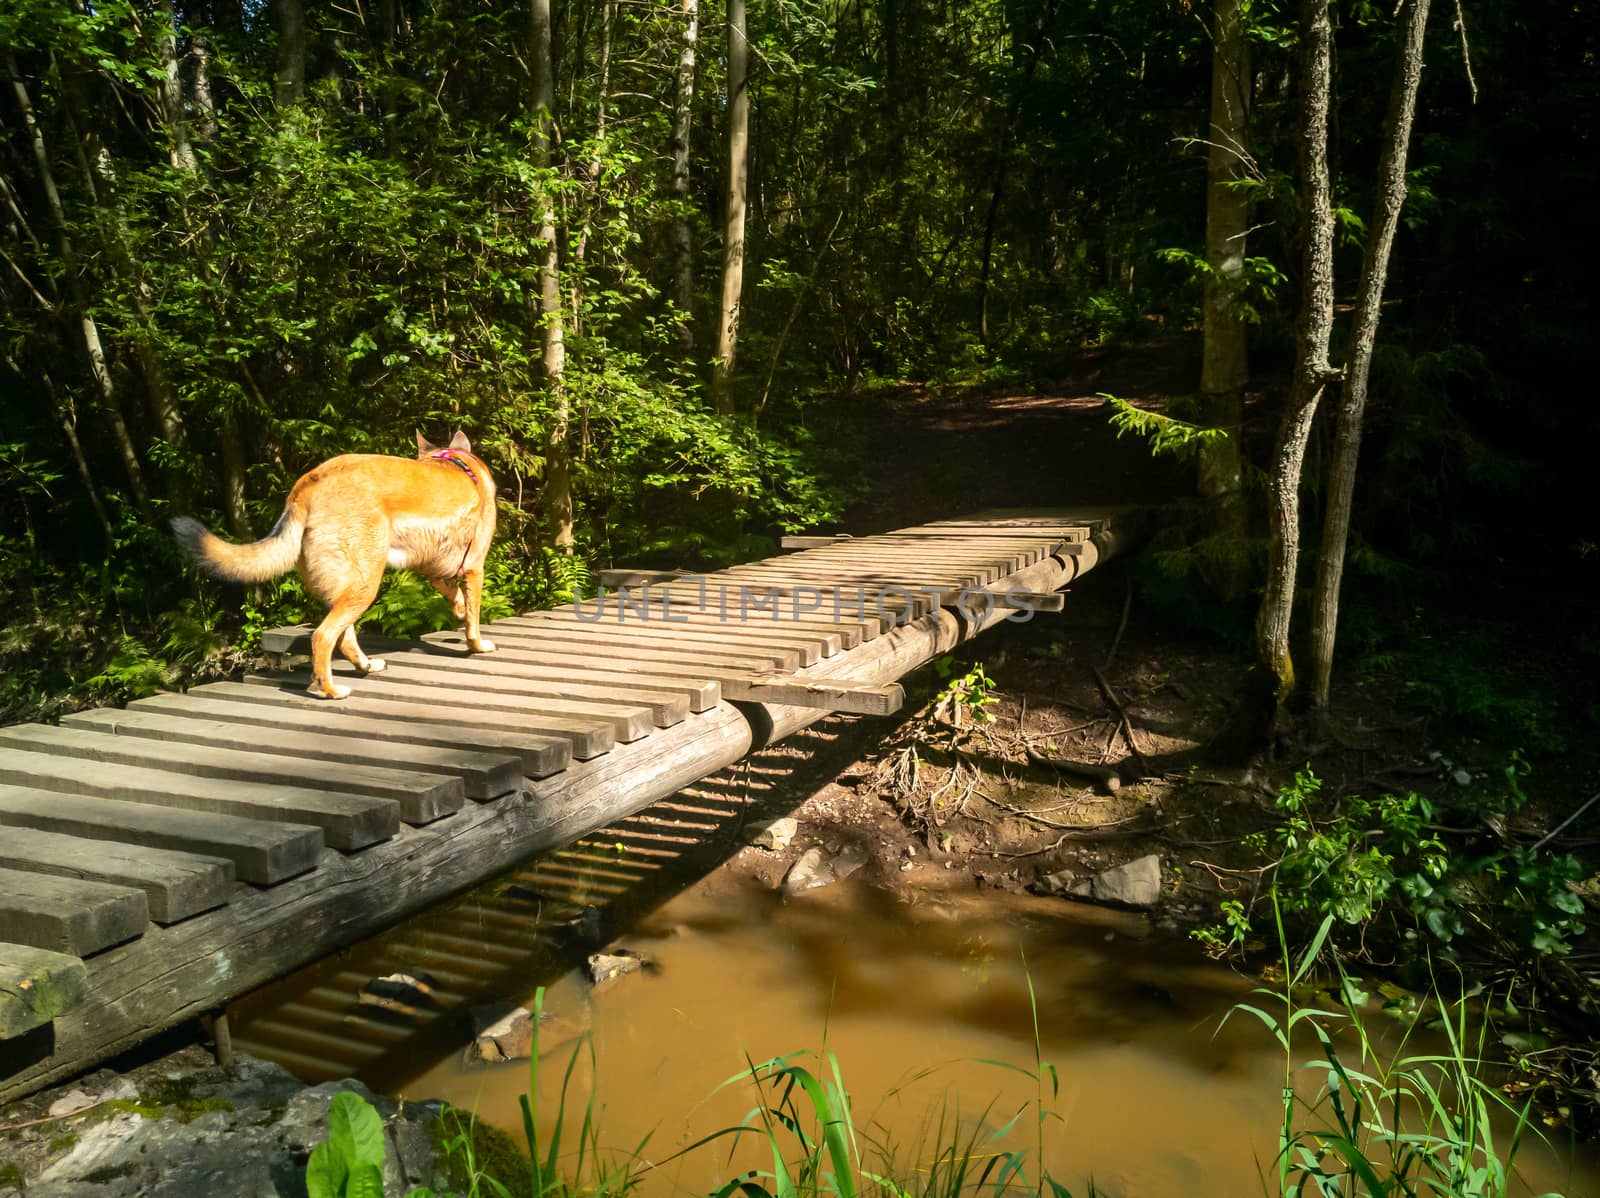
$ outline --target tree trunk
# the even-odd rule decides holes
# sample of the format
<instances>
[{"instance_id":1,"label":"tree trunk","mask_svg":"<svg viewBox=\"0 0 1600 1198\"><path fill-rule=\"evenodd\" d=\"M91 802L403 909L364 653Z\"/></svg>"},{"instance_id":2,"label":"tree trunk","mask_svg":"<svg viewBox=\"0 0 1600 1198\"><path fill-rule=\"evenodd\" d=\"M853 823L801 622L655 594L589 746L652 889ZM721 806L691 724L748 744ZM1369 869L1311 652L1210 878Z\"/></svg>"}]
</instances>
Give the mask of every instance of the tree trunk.
<instances>
[{"instance_id":1,"label":"tree trunk","mask_svg":"<svg viewBox=\"0 0 1600 1198\"><path fill-rule=\"evenodd\" d=\"M542 502L553 546L560 552L571 553L574 546L570 416L564 384L565 347L559 273L560 263L554 194L547 188L536 199L539 210L538 240L542 248L537 306L537 327L541 330L543 372L551 404L552 418L546 446L546 463ZM529 48L536 165L543 171L551 167L554 139L554 73L550 0L532 0L530 7Z\"/></svg>"},{"instance_id":2,"label":"tree trunk","mask_svg":"<svg viewBox=\"0 0 1600 1198\"><path fill-rule=\"evenodd\" d=\"M75 260L70 231L55 179L46 143L27 89L14 57L8 54L6 62L51 216L57 228L58 243L73 305L78 313L78 324L91 376L95 382L101 410L105 415L126 470L135 502L147 520L154 518L141 467L114 383L108 367L97 323L89 308Z\"/></svg>"},{"instance_id":3,"label":"tree trunk","mask_svg":"<svg viewBox=\"0 0 1600 1198\"><path fill-rule=\"evenodd\" d=\"M306 51L305 10L303 0L272 0L278 36L275 100L280 108L291 106L303 98L305 89Z\"/></svg>"},{"instance_id":4,"label":"tree trunk","mask_svg":"<svg viewBox=\"0 0 1600 1198\"><path fill-rule=\"evenodd\" d=\"M1198 490L1207 504L1212 534L1241 542L1248 530L1240 442L1243 417L1242 391L1248 380L1246 327L1239 311L1249 220L1249 201L1236 185L1251 176L1252 165L1246 142L1250 92L1249 47L1241 0L1216 0L1212 33L1213 49L1207 168L1206 274L1203 304L1204 344L1200 387L1204 422L1227 433L1226 438L1203 445L1198 460ZM1243 569L1230 566L1217 581L1230 598L1242 593L1245 582Z\"/></svg>"},{"instance_id":5,"label":"tree trunk","mask_svg":"<svg viewBox=\"0 0 1600 1198\"><path fill-rule=\"evenodd\" d=\"M202 32L196 32L191 39L190 53L194 63L194 92L197 137L203 143L212 140L217 132L214 95L210 74L210 40L208 35Z\"/></svg>"},{"instance_id":6,"label":"tree trunk","mask_svg":"<svg viewBox=\"0 0 1600 1198\"><path fill-rule=\"evenodd\" d=\"M47 372L43 377L54 415L67 443L86 493L105 537L108 551L114 546L115 534L97 487L87 458L78 435L76 407L70 395L57 395L55 386Z\"/></svg>"},{"instance_id":7,"label":"tree trunk","mask_svg":"<svg viewBox=\"0 0 1600 1198\"><path fill-rule=\"evenodd\" d=\"M733 412L733 397L730 384L736 353L744 268L749 136L748 47L745 0L728 0L728 168L721 296L718 312L716 356L713 365L713 395L717 413L727 415Z\"/></svg>"},{"instance_id":8,"label":"tree trunk","mask_svg":"<svg viewBox=\"0 0 1600 1198\"><path fill-rule=\"evenodd\" d=\"M694 348L693 311L693 243L689 207L691 138L698 25L698 0L680 0L680 11L685 23L677 66L672 141L673 163L672 188L678 211L673 227L674 272L676 284L675 300L679 311L679 345L685 354L691 354Z\"/></svg>"},{"instance_id":9,"label":"tree trunk","mask_svg":"<svg viewBox=\"0 0 1600 1198\"><path fill-rule=\"evenodd\" d=\"M1406 0L1401 19L1400 41L1377 174L1378 211L1365 252L1328 481L1326 513L1313 602L1313 706L1325 710L1329 695L1342 580L1370 369L1380 317L1389 260L1405 199L1408 148L1424 61L1424 39L1430 0Z\"/></svg>"},{"instance_id":10,"label":"tree trunk","mask_svg":"<svg viewBox=\"0 0 1600 1198\"><path fill-rule=\"evenodd\" d=\"M188 133L188 122L184 106L177 33L177 23L172 0L159 0L157 7L158 24L157 45L163 68L159 91L163 120L169 136L169 160L173 167L190 174L195 172L197 164Z\"/></svg>"},{"instance_id":11,"label":"tree trunk","mask_svg":"<svg viewBox=\"0 0 1600 1198\"><path fill-rule=\"evenodd\" d=\"M1273 727L1279 726L1296 681L1289 643L1300 540L1300 486L1307 443L1318 404L1326 384L1339 376L1327 363L1333 316L1333 222L1328 161L1328 133L1332 32L1328 0L1300 0L1300 70L1302 90L1298 129L1300 184L1302 281L1296 328L1296 358L1291 386L1271 463L1267 580L1257 623L1257 655L1273 686Z\"/></svg>"}]
</instances>

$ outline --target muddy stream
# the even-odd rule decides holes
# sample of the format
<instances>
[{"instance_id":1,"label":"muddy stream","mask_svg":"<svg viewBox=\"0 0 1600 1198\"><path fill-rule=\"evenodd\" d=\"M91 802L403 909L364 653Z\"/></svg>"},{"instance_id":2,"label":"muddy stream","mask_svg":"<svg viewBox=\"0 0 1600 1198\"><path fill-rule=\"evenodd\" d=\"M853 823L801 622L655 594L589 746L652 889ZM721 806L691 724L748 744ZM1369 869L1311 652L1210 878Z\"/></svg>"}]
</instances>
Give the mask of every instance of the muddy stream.
<instances>
[{"instance_id":1,"label":"muddy stream","mask_svg":"<svg viewBox=\"0 0 1600 1198\"><path fill-rule=\"evenodd\" d=\"M836 1053L864 1153L881 1165L883 1148L906 1174L927 1161L941 1123L1001 1151L1035 1145L1033 1106L992 1145L987 1138L1038 1096L1033 1080L994 1061L1031 1071L1036 1050L1027 979L1036 993L1040 1052L1059 1071L1059 1094L1045 1086L1044 1158L1054 1177L1081 1196L1090 1180L1112 1198L1231 1198L1264 1192L1256 1170L1273 1155L1284 1061L1265 1029L1248 1018L1223 1016L1253 985L1174 937L1151 934L1144 918L1041 897L979 891L955 875L892 891L852 879L786 901L770 888L732 872L713 872L642 916L618 942L649 957L654 967L595 987L581 969L546 970L545 1025L539 1101L549 1117L580 1028L592 1035L595 1066L581 1053L567 1107L572 1122L593 1094L604 1146L623 1153L649 1137L642 1156L659 1163L711 1132L740 1123L759 1101L750 1081L720 1087L754 1061L802 1051L807 1065L825 1071L817 1050ZM519 1097L529 1086L528 1062L469 1063L462 1048L471 1035L458 1015L434 1020L427 1035L389 1035L350 1070L376 1086L412 1099L445 1098L520 1137ZM245 1006L240 1034L250 1052L277 1057L304 1074L358 1014L317 1002L355 979L394 969L393 943L408 939L400 928L386 949L357 947L324 969L319 986L301 980ZM651 1171L644 1194L705 1194L743 1168L771 1168L770 1149L755 1143L732 1149L722 1140ZM1523 1194L1600 1195L1596 1155L1558 1141L1529 1144L1519 1161ZM536 986L530 971L511 970L496 985L499 998L527 1004ZM415 938L408 971L427 976L430 954ZM504 929L484 926L485 946L504 940ZM306 1028L309 1009L319 1009L325 1032ZM1296 1084L1311 1093L1321 1078L1306 1071ZM1373 1025L1399 1028L1375 1013ZM343 1071L328 1059L320 1072Z\"/></svg>"}]
</instances>

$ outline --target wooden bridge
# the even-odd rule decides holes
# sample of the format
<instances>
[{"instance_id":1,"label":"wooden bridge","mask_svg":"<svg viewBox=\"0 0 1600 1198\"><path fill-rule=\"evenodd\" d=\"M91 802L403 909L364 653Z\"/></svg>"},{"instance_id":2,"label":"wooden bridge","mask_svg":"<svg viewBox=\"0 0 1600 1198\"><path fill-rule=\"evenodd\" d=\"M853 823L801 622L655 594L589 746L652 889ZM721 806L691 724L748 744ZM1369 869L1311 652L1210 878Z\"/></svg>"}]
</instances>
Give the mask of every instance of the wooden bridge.
<instances>
[{"instance_id":1,"label":"wooden bridge","mask_svg":"<svg viewBox=\"0 0 1600 1198\"><path fill-rule=\"evenodd\" d=\"M791 554L700 576L610 570L601 581L631 584L622 593L487 624L497 653L468 657L458 634L435 634L386 656L387 670L356 680L352 697L334 704L304 695L305 677L283 669L66 717L61 724L0 727L0 1102L60 1080L182 1021L216 1012L245 993L517 864L637 811L834 711L886 715L904 701L897 679L1000 621L1062 606L1057 592L1120 548L1130 517L1107 509L995 510L861 538L786 537ZM271 633L262 647L282 665L305 646L304 628Z\"/></svg>"}]
</instances>

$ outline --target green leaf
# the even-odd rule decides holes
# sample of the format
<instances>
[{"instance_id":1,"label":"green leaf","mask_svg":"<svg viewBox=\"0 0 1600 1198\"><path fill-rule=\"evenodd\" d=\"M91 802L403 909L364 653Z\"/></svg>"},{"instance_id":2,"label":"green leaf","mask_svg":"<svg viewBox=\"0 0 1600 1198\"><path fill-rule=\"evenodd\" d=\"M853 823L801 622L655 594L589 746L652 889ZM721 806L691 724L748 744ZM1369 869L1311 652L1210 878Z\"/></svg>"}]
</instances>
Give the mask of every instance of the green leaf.
<instances>
[{"instance_id":1,"label":"green leaf","mask_svg":"<svg viewBox=\"0 0 1600 1198\"><path fill-rule=\"evenodd\" d=\"M329 1110L329 1141L342 1155L353 1171L357 1164L376 1165L380 1170L387 1156L382 1120L371 1104L354 1092L346 1091L335 1096Z\"/></svg>"}]
</instances>

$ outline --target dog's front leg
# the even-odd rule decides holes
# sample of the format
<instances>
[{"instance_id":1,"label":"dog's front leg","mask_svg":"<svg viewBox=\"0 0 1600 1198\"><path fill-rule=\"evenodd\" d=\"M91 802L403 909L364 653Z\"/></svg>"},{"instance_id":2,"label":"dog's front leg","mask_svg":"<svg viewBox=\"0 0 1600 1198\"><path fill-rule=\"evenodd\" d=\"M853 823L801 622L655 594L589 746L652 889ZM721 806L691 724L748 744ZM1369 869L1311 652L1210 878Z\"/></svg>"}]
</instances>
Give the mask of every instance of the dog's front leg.
<instances>
[{"instance_id":1,"label":"dog's front leg","mask_svg":"<svg viewBox=\"0 0 1600 1198\"><path fill-rule=\"evenodd\" d=\"M481 653L493 653L496 647L493 642L482 637L479 629L480 611L484 574L481 566L476 569L468 569L463 574L461 590L465 611L465 638L470 650Z\"/></svg>"}]
</instances>

